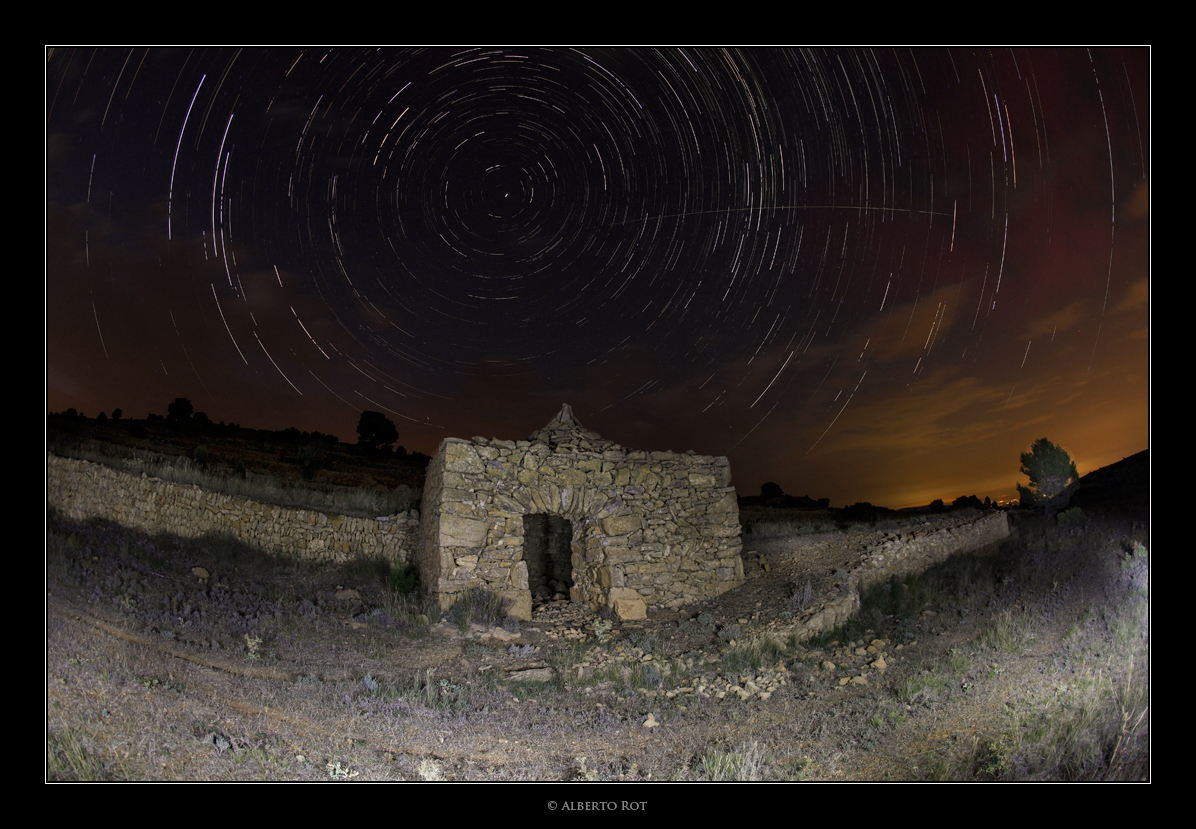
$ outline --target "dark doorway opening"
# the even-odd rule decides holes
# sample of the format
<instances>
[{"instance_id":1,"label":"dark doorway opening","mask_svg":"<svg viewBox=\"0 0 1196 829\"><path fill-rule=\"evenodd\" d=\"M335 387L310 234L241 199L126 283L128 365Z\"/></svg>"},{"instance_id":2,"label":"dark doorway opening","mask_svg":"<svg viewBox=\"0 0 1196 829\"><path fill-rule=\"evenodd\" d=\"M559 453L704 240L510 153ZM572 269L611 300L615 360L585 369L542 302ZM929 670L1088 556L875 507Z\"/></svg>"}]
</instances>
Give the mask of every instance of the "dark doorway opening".
<instances>
[{"instance_id":1,"label":"dark doorway opening","mask_svg":"<svg viewBox=\"0 0 1196 829\"><path fill-rule=\"evenodd\" d=\"M560 598L568 599L573 585L572 572L572 523L565 518L543 514L524 515L524 559L527 565L529 586L533 601L540 602Z\"/></svg>"}]
</instances>

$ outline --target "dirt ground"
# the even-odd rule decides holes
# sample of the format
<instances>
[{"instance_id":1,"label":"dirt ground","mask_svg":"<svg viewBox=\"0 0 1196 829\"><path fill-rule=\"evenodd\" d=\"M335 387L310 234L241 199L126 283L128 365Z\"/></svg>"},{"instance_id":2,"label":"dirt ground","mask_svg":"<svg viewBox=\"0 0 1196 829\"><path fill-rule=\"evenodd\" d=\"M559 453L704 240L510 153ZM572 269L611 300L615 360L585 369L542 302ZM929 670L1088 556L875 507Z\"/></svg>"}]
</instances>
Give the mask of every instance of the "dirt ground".
<instances>
[{"instance_id":1,"label":"dirt ground","mask_svg":"<svg viewBox=\"0 0 1196 829\"><path fill-rule=\"evenodd\" d=\"M1008 543L950 577L956 586L905 616L870 610L836 641L799 643L766 634L785 630L800 607L806 581L816 590L869 539L871 530L745 543L745 568L747 583L714 601L677 611L652 611L645 622L619 622L559 601L538 608L532 621L505 625L422 618L415 600L396 595L393 572L375 562L336 566L279 560L222 539L189 540L138 533L101 521L78 524L50 514L47 527L46 660L47 778L54 780L486 781L929 780L948 770L967 779L1023 779L1004 746L1026 700L1057 700L1090 673L1094 652L1110 657L1105 676L1115 675L1114 616L1105 610L1124 595L1126 552L1146 528L1110 518L1070 529L1025 525ZM1147 722L1122 732L1149 743ZM1148 677L1149 663L1139 654L1136 677ZM1016 628L1012 645L993 636ZM1145 629L1134 648L1149 653ZM1149 774L1140 761L1127 776Z\"/></svg>"}]
</instances>

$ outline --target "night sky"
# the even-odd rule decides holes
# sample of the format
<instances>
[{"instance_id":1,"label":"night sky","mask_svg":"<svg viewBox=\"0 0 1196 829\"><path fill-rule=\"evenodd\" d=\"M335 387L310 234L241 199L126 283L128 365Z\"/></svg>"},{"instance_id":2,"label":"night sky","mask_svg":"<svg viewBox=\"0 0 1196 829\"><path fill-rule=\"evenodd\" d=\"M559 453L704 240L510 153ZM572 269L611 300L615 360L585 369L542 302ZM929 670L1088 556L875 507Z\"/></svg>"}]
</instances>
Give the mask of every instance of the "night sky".
<instances>
[{"instance_id":1,"label":"night sky","mask_svg":"<svg viewBox=\"0 0 1196 829\"><path fill-rule=\"evenodd\" d=\"M1068 448L1083 474L1149 447L1149 200L1151 53L1145 49L131 49L51 48L46 63L46 408L142 418L182 395L217 422L329 432L353 443L360 410L382 411L395 421L405 448L433 454L445 436L525 438L569 402L583 425L630 448L727 455L741 495L773 480L790 494L899 507L965 495L1014 497L1019 454L1043 436Z\"/></svg>"}]
</instances>

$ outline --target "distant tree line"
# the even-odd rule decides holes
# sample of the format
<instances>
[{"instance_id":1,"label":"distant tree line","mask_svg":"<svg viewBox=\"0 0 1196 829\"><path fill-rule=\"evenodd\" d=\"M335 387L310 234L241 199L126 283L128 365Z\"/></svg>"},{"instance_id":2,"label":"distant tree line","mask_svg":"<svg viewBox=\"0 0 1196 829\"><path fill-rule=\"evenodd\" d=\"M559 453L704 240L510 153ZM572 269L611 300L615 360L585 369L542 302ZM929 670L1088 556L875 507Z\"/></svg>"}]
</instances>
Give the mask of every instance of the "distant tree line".
<instances>
[{"instance_id":1,"label":"distant tree line","mask_svg":"<svg viewBox=\"0 0 1196 829\"><path fill-rule=\"evenodd\" d=\"M179 397L168 404L166 417L150 412L144 421L124 419L124 412L118 408L113 410L110 421L136 438L145 438L147 425L155 423L179 433L196 437L220 437L296 446L294 460L305 479L311 480L317 471L327 467L328 459L325 448L341 444L337 436L316 431L302 431L295 427L273 430L245 428L235 423L214 423L206 413L196 410L189 398ZM393 422L380 412L361 412L357 427L357 451L378 458L394 457L407 465L424 466L431 460L429 456L416 452L410 453L402 446L395 447L399 434ZM72 407L62 412L48 412L48 419L66 423L89 419ZM194 461L204 467L209 459L207 447L199 446ZM102 413L94 419L98 422L109 422L109 415Z\"/></svg>"}]
</instances>

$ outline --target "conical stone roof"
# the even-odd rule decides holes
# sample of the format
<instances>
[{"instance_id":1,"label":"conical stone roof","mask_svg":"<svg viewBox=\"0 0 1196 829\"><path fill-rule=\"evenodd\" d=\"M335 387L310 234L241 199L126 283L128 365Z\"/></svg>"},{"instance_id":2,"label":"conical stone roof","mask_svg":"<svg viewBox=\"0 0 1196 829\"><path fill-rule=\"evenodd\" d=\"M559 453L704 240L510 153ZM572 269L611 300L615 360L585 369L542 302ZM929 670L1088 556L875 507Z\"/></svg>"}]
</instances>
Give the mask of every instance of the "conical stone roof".
<instances>
[{"instance_id":1,"label":"conical stone roof","mask_svg":"<svg viewBox=\"0 0 1196 829\"><path fill-rule=\"evenodd\" d=\"M624 448L613 442L602 438L598 433L585 429L574 416L570 405L564 403L561 410L546 426L530 435L528 440L548 445L554 452L577 452L600 453L611 450L622 451Z\"/></svg>"}]
</instances>

